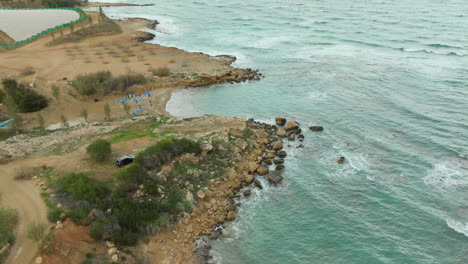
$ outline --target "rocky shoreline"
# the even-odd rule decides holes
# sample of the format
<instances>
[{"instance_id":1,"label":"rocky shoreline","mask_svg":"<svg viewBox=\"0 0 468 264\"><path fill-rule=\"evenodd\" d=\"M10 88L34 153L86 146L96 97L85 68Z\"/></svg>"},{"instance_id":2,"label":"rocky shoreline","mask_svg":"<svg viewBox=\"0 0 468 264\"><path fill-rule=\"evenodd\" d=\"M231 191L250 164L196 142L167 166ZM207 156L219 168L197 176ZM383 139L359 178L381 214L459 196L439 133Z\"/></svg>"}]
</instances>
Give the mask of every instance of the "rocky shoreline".
<instances>
[{"instance_id":1,"label":"rocky shoreline","mask_svg":"<svg viewBox=\"0 0 468 264\"><path fill-rule=\"evenodd\" d=\"M249 199L254 189L263 189L262 181L258 180L262 177L273 185L281 184L283 180L282 172L285 168L284 163L287 153L283 149L284 145L300 144L304 137L298 123L293 121L283 124L272 125L259 122L249 118L245 123L245 129L232 129L228 132L224 132L213 136L210 142L206 142L204 146L204 152L209 153L217 141L232 142L229 151L233 152L234 156L223 176L215 181L209 186L195 193L188 192L187 199L195 205L191 214L185 214L176 225L165 234L156 234L146 246L145 254L154 251L172 251L161 263L212 263L213 257L211 250L211 241L225 237L225 225L237 218L238 209L242 204L241 198ZM280 130L286 130L289 135L293 134L302 140L295 141L278 135ZM154 259L155 255L148 254L148 260ZM248 138L245 134L251 134Z\"/></svg>"},{"instance_id":2,"label":"rocky shoreline","mask_svg":"<svg viewBox=\"0 0 468 264\"><path fill-rule=\"evenodd\" d=\"M234 68L234 69L228 72L219 75L209 76L200 76L196 81L192 80L188 83L181 83L175 87L196 87L207 86L215 84L226 83L238 83L247 81L252 80L259 80L265 77L259 70L247 68L247 69ZM152 40L157 36L152 33L144 31L140 31L137 37L133 38L139 42L144 42ZM143 18L128 18L128 20L140 20L145 22L145 28L152 30L156 30L158 24L160 23L156 20L152 20ZM238 59L234 56L226 55L218 55L214 58L222 59L226 61L227 65L231 65ZM200 54L211 56L211 55L199 52L197 53Z\"/></svg>"}]
</instances>

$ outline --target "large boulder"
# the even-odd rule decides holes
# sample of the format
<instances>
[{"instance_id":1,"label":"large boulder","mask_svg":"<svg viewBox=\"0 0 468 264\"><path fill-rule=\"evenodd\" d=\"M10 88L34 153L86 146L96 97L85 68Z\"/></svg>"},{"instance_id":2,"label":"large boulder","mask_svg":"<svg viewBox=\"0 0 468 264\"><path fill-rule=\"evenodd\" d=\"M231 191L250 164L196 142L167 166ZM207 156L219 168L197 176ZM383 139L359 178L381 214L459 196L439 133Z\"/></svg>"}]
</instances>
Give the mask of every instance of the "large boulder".
<instances>
[{"instance_id":1,"label":"large boulder","mask_svg":"<svg viewBox=\"0 0 468 264\"><path fill-rule=\"evenodd\" d=\"M253 182L255 178L253 175L249 174L248 173L245 177L245 181L249 184Z\"/></svg>"},{"instance_id":2,"label":"large boulder","mask_svg":"<svg viewBox=\"0 0 468 264\"><path fill-rule=\"evenodd\" d=\"M283 143L281 141L277 141L273 146L273 150L281 150L283 147Z\"/></svg>"},{"instance_id":3,"label":"large boulder","mask_svg":"<svg viewBox=\"0 0 468 264\"><path fill-rule=\"evenodd\" d=\"M200 199L204 199L206 196L204 192L200 190L197 192L197 197Z\"/></svg>"},{"instance_id":4,"label":"large boulder","mask_svg":"<svg viewBox=\"0 0 468 264\"><path fill-rule=\"evenodd\" d=\"M275 170L280 171L278 170L282 170L286 167L282 164L278 164L275 169Z\"/></svg>"},{"instance_id":5,"label":"large boulder","mask_svg":"<svg viewBox=\"0 0 468 264\"><path fill-rule=\"evenodd\" d=\"M274 171L269 173L268 178L269 182L273 184L278 184L282 182L283 178L281 175L282 174L278 171Z\"/></svg>"},{"instance_id":6,"label":"large boulder","mask_svg":"<svg viewBox=\"0 0 468 264\"><path fill-rule=\"evenodd\" d=\"M273 163L271 159L265 159L263 162L267 165L272 165Z\"/></svg>"},{"instance_id":7,"label":"large boulder","mask_svg":"<svg viewBox=\"0 0 468 264\"><path fill-rule=\"evenodd\" d=\"M292 120L293 121L289 121L284 127L284 131L285 129L286 131L298 129L300 125L296 121Z\"/></svg>"},{"instance_id":8,"label":"large boulder","mask_svg":"<svg viewBox=\"0 0 468 264\"><path fill-rule=\"evenodd\" d=\"M264 175L268 174L269 170L267 166L263 165L262 165L257 169L257 173L260 175Z\"/></svg>"},{"instance_id":9,"label":"large boulder","mask_svg":"<svg viewBox=\"0 0 468 264\"><path fill-rule=\"evenodd\" d=\"M277 136L280 137L285 137L286 135L286 131L283 129L281 129L277 131Z\"/></svg>"},{"instance_id":10,"label":"large boulder","mask_svg":"<svg viewBox=\"0 0 468 264\"><path fill-rule=\"evenodd\" d=\"M278 158L280 159L275 159L273 162L276 164L283 164L284 163L284 159L282 158Z\"/></svg>"},{"instance_id":11,"label":"large boulder","mask_svg":"<svg viewBox=\"0 0 468 264\"><path fill-rule=\"evenodd\" d=\"M308 128L312 131L319 132L324 130L325 129L321 126L312 126Z\"/></svg>"},{"instance_id":12,"label":"large boulder","mask_svg":"<svg viewBox=\"0 0 468 264\"><path fill-rule=\"evenodd\" d=\"M286 122L286 118L278 117L275 118L276 125L280 126L284 126Z\"/></svg>"},{"instance_id":13,"label":"large boulder","mask_svg":"<svg viewBox=\"0 0 468 264\"><path fill-rule=\"evenodd\" d=\"M237 217L237 213L234 211L229 211L227 215L227 216L226 220L229 221L234 221L236 218Z\"/></svg>"},{"instance_id":14,"label":"large boulder","mask_svg":"<svg viewBox=\"0 0 468 264\"><path fill-rule=\"evenodd\" d=\"M285 158L287 155L286 151L282 150L283 151L278 151L277 154L279 158Z\"/></svg>"},{"instance_id":15,"label":"large boulder","mask_svg":"<svg viewBox=\"0 0 468 264\"><path fill-rule=\"evenodd\" d=\"M263 187L260 181L259 180L255 180L254 182L254 186L260 189L263 189Z\"/></svg>"},{"instance_id":16,"label":"large boulder","mask_svg":"<svg viewBox=\"0 0 468 264\"><path fill-rule=\"evenodd\" d=\"M111 256L117 253L117 248L113 247L114 248L110 248L108 251L108 255Z\"/></svg>"},{"instance_id":17,"label":"large boulder","mask_svg":"<svg viewBox=\"0 0 468 264\"><path fill-rule=\"evenodd\" d=\"M272 150L271 150L267 152L265 157L268 159L276 158L275 157L276 155L276 151Z\"/></svg>"}]
</instances>

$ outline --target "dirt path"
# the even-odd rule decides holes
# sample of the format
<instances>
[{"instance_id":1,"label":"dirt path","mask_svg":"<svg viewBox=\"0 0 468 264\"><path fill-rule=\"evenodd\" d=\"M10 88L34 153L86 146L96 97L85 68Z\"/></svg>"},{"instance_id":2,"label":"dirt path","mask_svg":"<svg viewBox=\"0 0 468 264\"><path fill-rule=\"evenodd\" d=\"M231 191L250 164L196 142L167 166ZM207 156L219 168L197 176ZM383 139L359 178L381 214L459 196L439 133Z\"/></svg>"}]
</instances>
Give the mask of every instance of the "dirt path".
<instances>
[{"instance_id":1,"label":"dirt path","mask_svg":"<svg viewBox=\"0 0 468 264\"><path fill-rule=\"evenodd\" d=\"M17 209L19 214L19 223L16 236L16 241L10 252L9 256L6 261L7 264L23 264L30 263L36 253L37 247L32 241L27 238L26 233L27 227L30 222L40 222L47 223L46 212L46 208L40 196L40 191L33 181L15 181L14 179L15 171L25 165L23 161L16 161L6 165L2 165L0 168L0 192L2 195L2 200L1 202L4 206Z\"/></svg>"}]
</instances>

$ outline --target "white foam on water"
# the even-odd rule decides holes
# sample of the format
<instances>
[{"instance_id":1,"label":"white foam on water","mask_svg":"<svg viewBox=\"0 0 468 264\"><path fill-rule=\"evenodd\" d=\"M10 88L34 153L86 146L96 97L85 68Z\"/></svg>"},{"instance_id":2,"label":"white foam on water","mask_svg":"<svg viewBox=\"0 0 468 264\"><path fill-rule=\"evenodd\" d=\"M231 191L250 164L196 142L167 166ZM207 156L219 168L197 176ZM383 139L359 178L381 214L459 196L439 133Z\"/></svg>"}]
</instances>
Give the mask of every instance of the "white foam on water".
<instances>
[{"instance_id":1,"label":"white foam on water","mask_svg":"<svg viewBox=\"0 0 468 264\"><path fill-rule=\"evenodd\" d=\"M451 189L464 186L468 186L468 173L466 169L464 169L461 163L456 161L446 161L434 165L434 166L430 171L429 169L427 176L423 178L426 185L431 185L439 188L446 189Z\"/></svg>"},{"instance_id":2,"label":"white foam on water","mask_svg":"<svg viewBox=\"0 0 468 264\"><path fill-rule=\"evenodd\" d=\"M175 116L180 117L186 118L202 116L202 114L195 109L192 103L192 98L197 91L194 89L190 89L184 88L186 89L178 89L172 93L171 97L166 106L166 111Z\"/></svg>"},{"instance_id":3,"label":"white foam on water","mask_svg":"<svg viewBox=\"0 0 468 264\"><path fill-rule=\"evenodd\" d=\"M463 223L459 221L457 221L449 217L446 220L447 225L452 229L457 232L462 234L468 237L468 223Z\"/></svg>"}]
</instances>

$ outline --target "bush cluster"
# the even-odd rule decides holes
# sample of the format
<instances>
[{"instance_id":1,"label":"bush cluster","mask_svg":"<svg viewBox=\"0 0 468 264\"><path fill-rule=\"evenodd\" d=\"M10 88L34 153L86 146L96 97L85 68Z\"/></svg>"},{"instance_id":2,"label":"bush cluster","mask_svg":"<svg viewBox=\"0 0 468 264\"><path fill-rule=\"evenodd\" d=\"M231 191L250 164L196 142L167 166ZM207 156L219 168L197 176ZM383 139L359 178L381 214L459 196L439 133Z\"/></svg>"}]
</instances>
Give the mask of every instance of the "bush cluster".
<instances>
[{"instance_id":1,"label":"bush cluster","mask_svg":"<svg viewBox=\"0 0 468 264\"><path fill-rule=\"evenodd\" d=\"M90 156L92 160L97 162L101 162L109 158L111 154L111 145L109 141L99 139L95 141L87 147L86 151Z\"/></svg>"},{"instance_id":2,"label":"bush cluster","mask_svg":"<svg viewBox=\"0 0 468 264\"><path fill-rule=\"evenodd\" d=\"M0 249L8 243L12 244L13 243L15 239L14 234L14 228L16 225L18 221L18 215L15 209L9 209L0 207Z\"/></svg>"},{"instance_id":3,"label":"bush cluster","mask_svg":"<svg viewBox=\"0 0 468 264\"><path fill-rule=\"evenodd\" d=\"M72 83L73 86L81 95L88 96L96 94L105 95L109 94L116 91L121 92L125 92L132 86L138 84L143 84L147 82L143 74L129 73L115 77L112 76L111 72L107 71L100 71L95 73L85 74L78 75Z\"/></svg>"},{"instance_id":4,"label":"bush cluster","mask_svg":"<svg viewBox=\"0 0 468 264\"><path fill-rule=\"evenodd\" d=\"M90 207L78 207L68 210L69 215L76 223L84 223L92 208L103 210L112 207L112 214L97 218L91 223L90 234L94 239L109 239L120 245L131 245L136 243L140 235L148 233L148 229L152 229L162 225L167 225L180 212L189 210L190 206L185 199L186 191L172 180L163 183L149 175L148 171L171 162L175 157L184 153L200 153L199 143L185 139L165 139L138 154L134 164L120 171L117 176L117 187L112 191L107 188L105 184L81 174L67 174L56 182L58 190L70 194L74 200L85 200L89 202ZM151 195L151 199L135 199L132 194L138 189L141 183L146 194ZM163 197L158 190L161 185L166 190ZM156 160L154 163L149 160Z\"/></svg>"},{"instance_id":5,"label":"bush cluster","mask_svg":"<svg viewBox=\"0 0 468 264\"><path fill-rule=\"evenodd\" d=\"M24 84L18 84L16 80L10 79L6 79L2 81L3 88L5 93L4 98L6 95L10 96L18 108L18 111L24 113L35 112L40 110L48 106L48 102L46 98L42 95L31 89L26 87Z\"/></svg>"}]
</instances>

